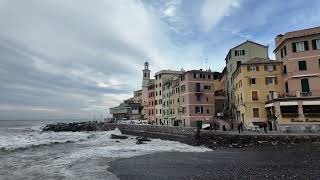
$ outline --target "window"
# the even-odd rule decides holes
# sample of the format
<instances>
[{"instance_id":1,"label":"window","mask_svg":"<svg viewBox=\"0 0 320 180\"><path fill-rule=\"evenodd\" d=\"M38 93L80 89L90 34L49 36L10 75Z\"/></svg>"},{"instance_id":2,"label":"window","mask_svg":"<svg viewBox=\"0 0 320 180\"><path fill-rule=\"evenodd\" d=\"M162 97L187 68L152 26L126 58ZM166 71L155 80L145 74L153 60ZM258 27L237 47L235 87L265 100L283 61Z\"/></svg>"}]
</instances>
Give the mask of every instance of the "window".
<instances>
[{"instance_id":1,"label":"window","mask_svg":"<svg viewBox=\"0 0 320 180\"><path fill-rule=\"evenodd\" d=\"M207 114L209 114L209 109L207 109Z\"/></svg>"},{"instance_id":2,"label":"window","mask_svg":"<svg viewBox=\"0 0 320 180\"><path fill-rule=\"evenodd\" d=\"M241 65L241 61L237 61L237 68Z\"/></svg>"},{"instance_id":3,"label":"window","mask_svg":"<svg viewBox=\"0 0 320 180\"><path fill-rule=\"evenodd\" d=\"M245 54L245 50L235 50L235 56L244 56Z\"/></svg>"},{"instance_id":4,"label":"window","mask_svg":"<svg viewBox=\"0 0 320 180\"><path fill-rule=\"evenodd\" d=\"M258 91L252 91L252 99L253 101L257 101L258 99Z\"/></svg>"},{"instance_id":5,"label":"window","mask_svg":"<svg viewBox=\"0 0 320 180\"><path fill-rule=\"evenodd\" d=\"M300 71L307 70L307 68L306 61L300 61L298 62L299 68Z\"/></svg>"},{"instance_id":6,"label":"window","mask_svg":"<svg viewBox=\"0 0 320 180\"><path fill-rule=\"evenodd\" d=\"M285 64L283 67L283 73L286 74L287 74L287 68Z\"/></svg>"},{"instance_id":7,"label":"window","mask_svg":"<svg viewBox=\"0 0 320 180\"><path fill-rule=\"evenodd\" d=\"M159 75L159 79L161 79L161 75Z\"/></svg>"},{"instance_id":8,"label":"window","mask_svg":"<svg viewBox=\"0 0 320 180\"><path fill-rule=\"evenodd\" d=\"M161 95L161 89L159 92L159 95Z\"/></svg>"},{"instance_id":9,"label":"window","mask_svg":"<svg viewBox=\"0 0 320 180\"><path fill-rule=\"evenodd\" d=\"M302 41L300 42L296 42L292 43L292 50L293 52L297 52L308 51L309 49L308 41Z\"/></svg>"},{"instance_id":10,"label":"window","mask_svg":"<svg viewBox=\"0 0 320 180\"><path fill-rule=\"evenodd\" d=\"M210 90L210 85L204 85L204 89L209 90Z\"/></svg>"},{"instance_id":11,"label":"window","mask_svg":"<svg viewBox=\"0 0 320 180\"><path fill-rule=\"evenodd\" d=\"M259 71L259 66L247 66L247 70L248 72L251 71Z\"/></svg>"},{"instance_id":12,"label":"window","mask_svg":"<svg viewBox=\"0 0 320 180\"><path fill-rule=\"evenodd\" d=\"M155 87L157 88L158 86L156 83Z\"/></svg>"},{"instance_id":13,"label":"window","mask_svg":"<svg viewBox=\"0 0 320 180\"><path fill-rule=\"evenodd\" d=\"M320 67L320 59L318 60L319 62L319 69Z\"/></svg>"},{"instance_id":14,"label":"window","mask_svg":"<svg viewBox=\"0 0 320 180\"><path fill-rule=\"evenodd\" d=\"M281 58L285 57L287 54L286 46L284 46L281 50Z\"/></svg>"},{"instance_id":15,"label":"window","mask_svg":"<svg viewBox=\"0 0 320 180\"><path fill-rule=\"evenodd\" d=\"M201 101L201 96L199 95L197 95L196 98L198 102Z\"/></svg>"},{"instance_id":16,"label":"window","mask_svg":"<svg viewBox=\"0 0 320 180\"><path fill-rule=\"evenodd\" d=\"M181 88L181 92L184 92L185 90L185 85L182 85Z\"/></svg>"},{"instance_id":17,"label":"window","mask_svg":"<svg viewBox=\"0 0 320 180\"><path fill-rule=\"evenodd\" d=\"M273 71L275 66L271 65L265 65L265 70L268 71Z\"/></svg>"},{"instance_id":18,"label":"window","mask_svg":"<svg viewBox=\"0 0 320 180\"><path fill-rule=\"evenodd\" d=\"M302 92L310 92L309 82L308 79L301 79L301 86Z\"/></svg>"},{"instance_id":19,"label":"window","mask_svg":"<svg viewBox=\"0 0 320 180\"><path fill-rule=\"evenodd\" d=\"M250 78L250 85L255 85L256 83L256 78Z\"/></svg>"},{"instance_id":20,"label":"window","mask_svg":"<svg viewBox=\"0 0 320 180\"><path fill-rule=\"evenodd\" d=\"M208 102L208 97L206 97L206 102Z\"/></svg>"},{"instance_id":21,"label":"window","mask_svg":"<svg viewBox=\"0 0 320 180\"><path fill-rule=\"evenodd\" d=\"M195 109L195 113L200 114L204 113L203 112L203 107L201 106L202 107L196 106Z\"/></svg>"},{"instance_id":22,"label":"window","mask_svg":"<svg viewBox=\"0 0 320 180\"><path fill-rule=\"evenodd\" d=\"M161 83L159 83L159 87L161 87Z\"/></svg>"},{"instance_id":23,"label":"window","mask_svg":"<svg viewBox=\"0 0 320 180\"><path fill-rule=\"evenodd\" d=\"M266 85L273 84L277 84L277 77L266 77L265 80L266 81Z\"/></svg>"},{"instance_id":24,"label":"window","mask_svg":"<svg viewBox=\"0 0 320 180\"><path fill-rule=\"evenodd\" d=\"M258 118L259 118L259 108L253 108L253 117Z\"/></svg>"},{"instance_id":25,"label":"window","mask_svg":"<svg viewBox=\"0 0 320 180\"><path fill-rule=\"evenodd\" d=\"M208 79L211 79L211 77L212 76L208 75Z\"/></svg>"},{"instance_id":26,"label":"window","mask_svg":"<svg viewBox=\"0 0 320 180\"><path fill-rule=\"evenodd\" d=\"M156 90L156 96L158 96L158 92Z\"/></svg>"},{"instance_id":27,"label":"window","mask_svg":"<svg viewBox=\"0 0 320 180\"><path fill-rule=\"evenodd\" d=\"M196 83L196 92L200 92L200 83Z\"/></svg>"},{"instance_id":28,"label":"window","mask_svg":"<svg viewBox=\"0 0 320 180\"><path fill-rule=\"evenodd\" d=\"M288 81L287 83L286 81L285 85L286 93L289 93Z\"/></svg>"},{"instance_id":29,"label":"window","mask_svg":"<svg viewBox=\"0 0 320 180\"><path fill-rule=\"evenodd\" d=\"M160 115L162 113L162 109L160 109Z\"/></svg>"},{"instance_id":30,"label":"window","mask_svg":"<svg viewBox=\"0 0 320 180\"><path fill-rule=\"evenodd\" d=\"M313 51L314 50L320 49L320 39L314 39L316 40L312 40Z\"/></svg>"}]
</instances>

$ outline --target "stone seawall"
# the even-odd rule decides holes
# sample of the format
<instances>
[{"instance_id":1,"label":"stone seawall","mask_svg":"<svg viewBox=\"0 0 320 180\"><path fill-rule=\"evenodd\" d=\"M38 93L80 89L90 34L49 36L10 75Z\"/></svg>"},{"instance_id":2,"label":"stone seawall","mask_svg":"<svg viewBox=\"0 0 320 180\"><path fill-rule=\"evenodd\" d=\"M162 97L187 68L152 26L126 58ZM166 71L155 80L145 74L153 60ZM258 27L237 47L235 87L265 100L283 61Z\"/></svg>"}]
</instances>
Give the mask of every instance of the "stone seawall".
<instances>
[{"instance_id":1,"label":"stone seawall","mask_svg":"<svg viewBox=\"0 0 320 180\"><path fill-rule=\"evenodd\" d=\"M320 141L320 135L316 134L311 135L295 134L240 134L242 135L218 131L201 131L200 135L196 137L196 132L194 128L176 127L161 126L145 125L123 124L119 124L100 122L81 122L79 123L67 123L49 124L43 128L43 131L53 131L57 132L62 131L105 131L112 130L117 128L124 134L138 136L142 136L150 138L160 138L158 139L177 141L188 144L193 145L204 145L214 149L219 147L236 148L248 147L257 146L265 146L272 145L272 146L284 144L298 144L311 142Z\"/></svg>"}]
</instances>

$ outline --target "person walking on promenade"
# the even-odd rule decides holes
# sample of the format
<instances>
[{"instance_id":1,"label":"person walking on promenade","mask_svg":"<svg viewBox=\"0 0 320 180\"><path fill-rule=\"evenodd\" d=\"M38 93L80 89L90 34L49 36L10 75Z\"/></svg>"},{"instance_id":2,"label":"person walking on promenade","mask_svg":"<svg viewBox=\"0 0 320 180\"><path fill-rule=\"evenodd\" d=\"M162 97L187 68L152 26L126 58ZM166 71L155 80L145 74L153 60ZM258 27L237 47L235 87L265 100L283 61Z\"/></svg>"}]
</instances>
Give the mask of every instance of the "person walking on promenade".
<instances>
[{"instance_id":1,"label":"person walking on promenade","mask_svg":"<svg viewBox=\"0 0 320 180\"><path fill-rule=\"evenodd\" d=\"M243 122L241 120L240 125L240 127L243 134Z\"/></svg>"},{"instance_id":2,"label":"person walking on promenade","mask_svg":"<svg viewBox=\"0 0 320 180\"><path fill-rule=\"evenodd\" d=\"M263 124L264 132L267 133L267 124L265 123Z\"/></svg>"},{"instance_id":3,"label":"person walking on promenade","mask_svg":"<svg viewBox=\"0 0 320 180\"><path fill-rule=\"evenodd\" d=\"M240 135L241 133L241 124L242 123L238 124L238 131Z\"/></svg>"}]
</instances>

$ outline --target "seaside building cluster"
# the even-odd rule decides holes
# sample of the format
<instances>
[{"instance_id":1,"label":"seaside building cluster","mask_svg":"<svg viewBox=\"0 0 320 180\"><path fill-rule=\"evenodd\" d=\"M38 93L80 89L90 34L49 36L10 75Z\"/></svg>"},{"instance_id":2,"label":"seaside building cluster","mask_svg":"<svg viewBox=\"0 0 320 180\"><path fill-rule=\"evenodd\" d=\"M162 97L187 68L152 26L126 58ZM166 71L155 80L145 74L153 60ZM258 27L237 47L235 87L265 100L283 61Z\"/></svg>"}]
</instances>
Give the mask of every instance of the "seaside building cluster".
<instances>
[{"instance_id":1,"label":"seaside building cluster","mask_svg":"<svg viewBox=\"0 0 320 180\"><path fill-rule=\"evenodd\" d=\"M258 126L266 125L269 131L320 131L320 27L306 29L277 35L275 39L275 54L276 60L269 59L267 46L251 41L246 41L230 49L225 59L226 65L222 72L213 72L209 69L190 70L186 71L163 70L156 72L153 80L150 75L149 63L145 61L142 73L142 88L134 92L134 97L126 100L118 106L110 108L110 112L115 120L146 120L149 124L171 126L200 127L204 124L219 124L231 128L242 122L247 129Z\"/></svg>"}]
</instances>

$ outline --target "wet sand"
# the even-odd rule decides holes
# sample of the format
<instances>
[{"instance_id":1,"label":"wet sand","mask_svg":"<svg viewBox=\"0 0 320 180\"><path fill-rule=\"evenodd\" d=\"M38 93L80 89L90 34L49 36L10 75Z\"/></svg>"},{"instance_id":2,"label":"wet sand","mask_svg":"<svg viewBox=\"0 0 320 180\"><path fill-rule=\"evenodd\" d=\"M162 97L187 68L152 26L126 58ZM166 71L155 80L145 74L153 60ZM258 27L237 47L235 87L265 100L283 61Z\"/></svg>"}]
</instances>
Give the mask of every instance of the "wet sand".
<instances>
[{"instance_id":1,"label":"wet sand","mask_svg":"<svg viewBox=\"0 0 320 180\"><path fill-rule=\"evenodd\" d=\"M197 153L183 153L179 152L159 153L118 160L113 162L108 170L118 176L121 180L148 179L192 179L196 180L201 179L320 179L320 144L305 144L303 145L295 145L267 147L243 149L225 149L215 150L211 152Z\"/></svg>"}]
</instances>

